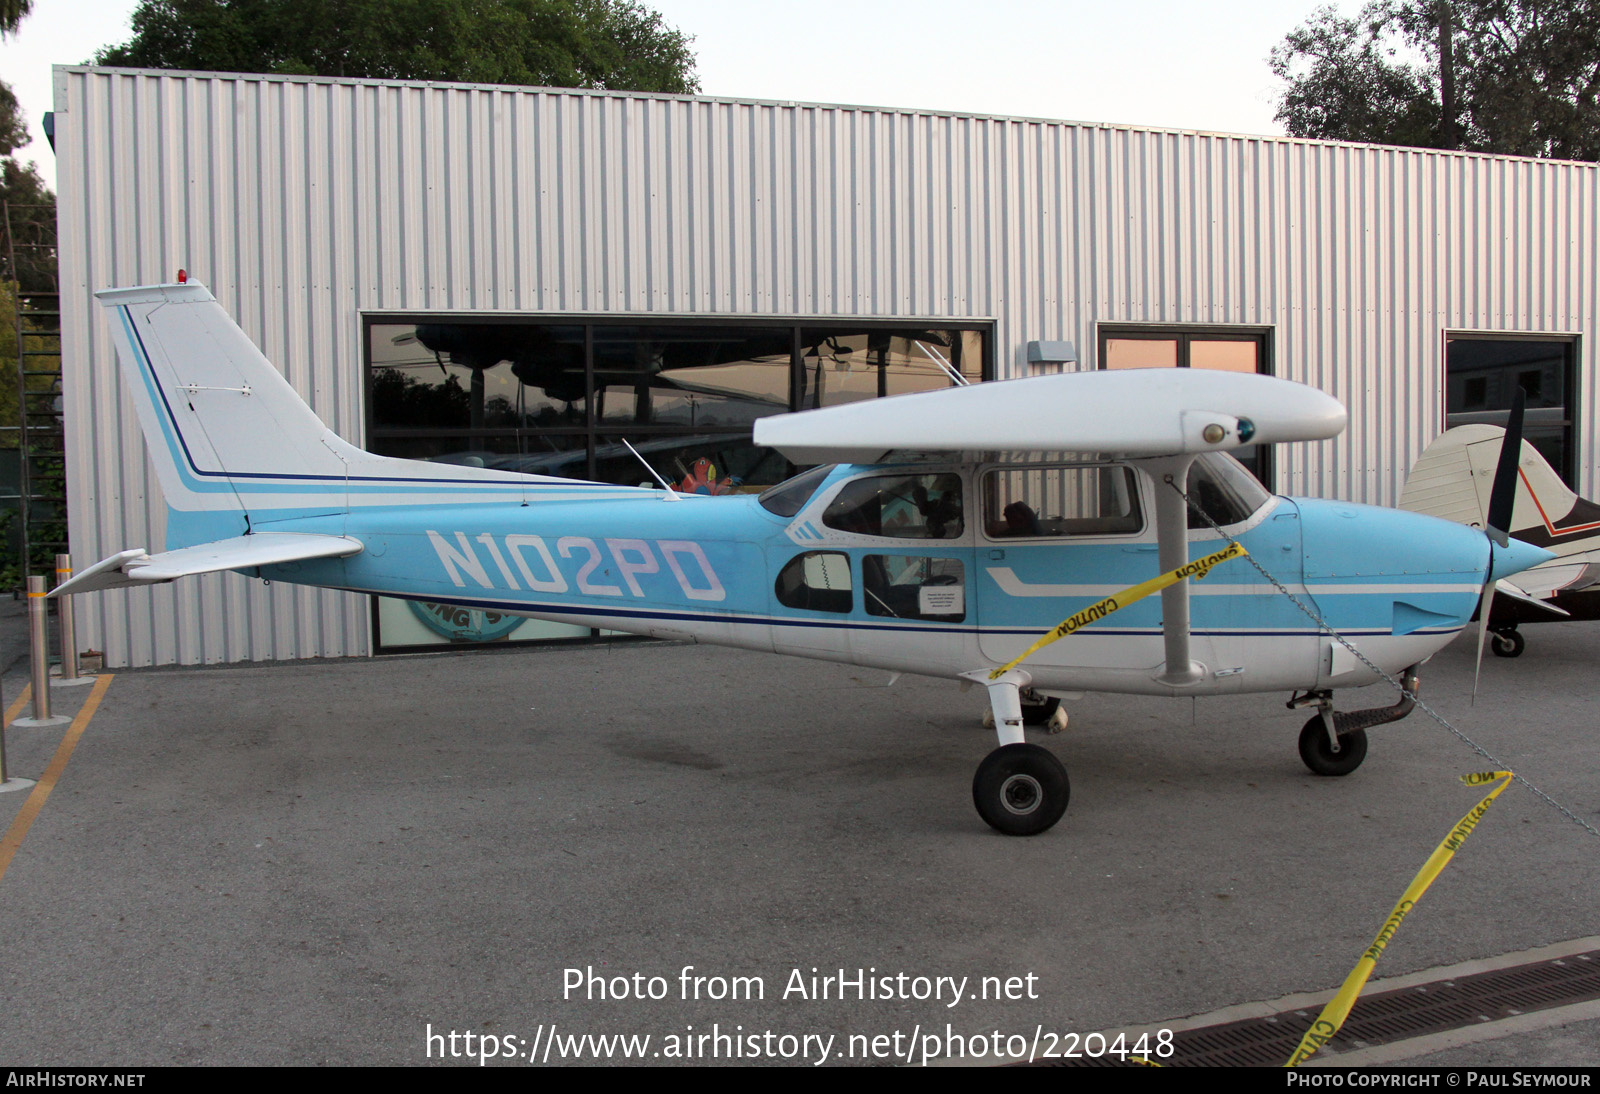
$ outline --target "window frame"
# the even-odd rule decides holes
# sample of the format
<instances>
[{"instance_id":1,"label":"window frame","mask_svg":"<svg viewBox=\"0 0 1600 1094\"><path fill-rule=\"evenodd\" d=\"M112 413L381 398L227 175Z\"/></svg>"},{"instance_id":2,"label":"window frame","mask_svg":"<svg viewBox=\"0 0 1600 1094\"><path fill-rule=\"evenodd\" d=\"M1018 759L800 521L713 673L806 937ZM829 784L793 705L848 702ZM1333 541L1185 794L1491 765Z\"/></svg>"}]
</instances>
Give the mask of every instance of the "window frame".
<instances>
[{"instance_id":1,"label":"window frame","mask_svg":"<svg viewBox=\"0 0 1600 1094\"><path fill-rule=\"evenodd\" d=\"M1582 405L1582 336L1581 332L1456 329L1445 328L1440 333L1440 406L1439 431L1450 429L1450 344L1452 340L1483 342L1544 342L1567 346L1563 382L1565 388L1563 440L1563 466L1553 467L1563 482L1576 491L1579 471L1580 410ZM1510 416L1507 410L1485 410L1477 413Z\"/></svg>"},{"instance_id":2,"label":"window frame","mask_svg":"<svg viewBox=\"0 0 1600 1094\"><path fill-rule=\"evenodd\" d=\"M1236 324L1187 324L1100 322L1096 324L1096 370L1107 371L1108 342L1112 339L1159 341L1178 340L1176 368L1190 368L1191 344L1195 341L1228 341L1253 342L1258 346L1257 375L1276 375L1275 342L1275 327L1270 325ZM1274 484L1277 469L1272 446L1260 445L1257 467L1246 464L1270 493L1277 493Z\"/></svg>"}]
</instances>

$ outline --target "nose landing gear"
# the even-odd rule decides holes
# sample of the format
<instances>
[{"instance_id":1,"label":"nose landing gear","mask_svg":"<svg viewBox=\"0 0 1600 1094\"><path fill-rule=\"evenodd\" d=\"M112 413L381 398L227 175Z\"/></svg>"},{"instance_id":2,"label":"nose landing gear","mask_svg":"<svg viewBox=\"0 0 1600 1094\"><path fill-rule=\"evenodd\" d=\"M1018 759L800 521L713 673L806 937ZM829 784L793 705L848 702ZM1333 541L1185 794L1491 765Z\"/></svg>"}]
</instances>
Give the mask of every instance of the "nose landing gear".
<instances>
[{"instance_id":1,"label":"nose landing gear","mask_svg":"<svg viewBox=\"0 0 1600 1094\"><path fill-rule=\"evenodd\" d=\"M1348 712L1333 712L1331 690L1312 691L1291 699L1286 705L1291 709L1315 706L1319 712L1306 722L1300 733L1298 745L1300 756L1309 770L1318 775L1338 777L1350 774L1360 766L1367 754L1367 729L1399 720L1407 716L1415 707L1418 688L1417 665L1412 665L1400 675L1405 692L1394 706Z\"/></svg>"}]
</instances>

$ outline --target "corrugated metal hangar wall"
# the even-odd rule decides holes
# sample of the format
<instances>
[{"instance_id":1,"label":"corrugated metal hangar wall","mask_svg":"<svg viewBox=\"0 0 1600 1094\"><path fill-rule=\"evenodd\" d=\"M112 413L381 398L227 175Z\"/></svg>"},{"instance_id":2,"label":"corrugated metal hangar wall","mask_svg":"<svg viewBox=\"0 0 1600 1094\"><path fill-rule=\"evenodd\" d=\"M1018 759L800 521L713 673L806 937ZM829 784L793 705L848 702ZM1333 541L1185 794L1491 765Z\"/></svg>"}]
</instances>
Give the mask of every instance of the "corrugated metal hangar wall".
<instances>
[{"instance_id":1,"label":"corrugated metal hangar wall","mask_svg":"<svg viewBox=\"0 0 1600 1094\"><path fill-rule=\"evenodd\" d=\"M1273 372L1329 391L1351 407L1351 429L1337 441L1279 453L1278 490L1392 503L1405 469L1442 426L1445 331L1526 331L1579 335L1573 414L1578 486L1593 494L1596 462L1592 329L1597 309L1597 165L952 114L610 93L58 67L55 93L72 546L78 568L123 547L161 544L164 507L92 291L171 279L183 267L205 283L326 421L348 439L364 437L362 315L376 311L590 315L840 316L992 319L1000 376L1023 374L1029 339L1072 339L1092 369L1099 323L1239 324L1271 328ZM79 633L118 666L365 654L371 646L366 598L211 575L185 584L82 598Z\"/></svg>"}]
</instances>

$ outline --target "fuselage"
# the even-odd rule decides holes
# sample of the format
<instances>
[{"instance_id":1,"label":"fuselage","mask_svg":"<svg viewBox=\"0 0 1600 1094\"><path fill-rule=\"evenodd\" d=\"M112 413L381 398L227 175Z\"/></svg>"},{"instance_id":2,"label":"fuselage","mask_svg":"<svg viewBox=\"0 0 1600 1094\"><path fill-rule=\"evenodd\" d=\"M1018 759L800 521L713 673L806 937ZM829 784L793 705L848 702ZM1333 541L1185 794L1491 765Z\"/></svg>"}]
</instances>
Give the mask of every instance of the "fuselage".
<instances>
[{"instance_id":1,"label":"fuselage","mask_svg":"<svg viewBox=\"0 0 1600 1094\"><path fill-rule=\"evenodd\" d=\"M806 656L942 677L1003 664L1072 613L1159 573L1151 477L1130 464L1018 463L833 467L762 496L668 498L662 491L640 490L601 500L358 509L342 515L274 521L274 529L351 535L365 545L356 556L262 568L266 577L641 634ZM1216 462L1216 481L1190 478L1191 495L1251 557L1221 564L1191 588L1192 656L1203 672L1181 689L1161 681L1163 658L1160 597L1131 605L1031 655L1025 665L1039 690L1198 694L1359 685L1376 679L1303 609L1319 615L1388 673L1419 662L1447 643L1471 617L1491 559L1481 532L1418 514L1351 504L1272 496ZM1192 558L1226 545L1224 537L1198 518L1188 534Z\"/></svg>"}]
</instances>

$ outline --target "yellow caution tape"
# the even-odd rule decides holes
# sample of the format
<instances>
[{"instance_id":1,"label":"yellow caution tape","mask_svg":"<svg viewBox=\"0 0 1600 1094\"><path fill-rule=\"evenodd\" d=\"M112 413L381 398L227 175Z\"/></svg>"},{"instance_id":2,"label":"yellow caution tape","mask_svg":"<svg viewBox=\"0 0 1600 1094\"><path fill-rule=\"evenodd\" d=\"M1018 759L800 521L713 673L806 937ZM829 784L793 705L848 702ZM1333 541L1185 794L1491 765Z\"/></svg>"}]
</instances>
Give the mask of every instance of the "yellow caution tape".
<instances>
[{"instance_id":1,"label":"yellow caution tape","mask_svg":"<svg viewBox=\"0 0 1600 1094\"><path fill-rule=\"evenodd\" d=\"M1324 1008L1285 1065L1289 1067L1296 1066L1310 1057L1333 1037L1342 1026L1378 960L1406 917L1426 890L1447 865L1498 796L1510 783L1514 776L1509 770L1462 775L1461 780L1469 786L1479 786L1499 780L1499 784L1463 818L1439 845L1414 878L1374 939L1334 997Z\"/></svg>"},{"instance_id":2,"label":"yellow caution tape","mask_svg":"<svg viewBox=\"0 0 1600 1094\"><path fill-rule=\"evenodd\" d=\"M1124 607L1188 578L1203 579L1213 567L1227 560L1248 555L1247 551L1238 542L1231 542L1223 550L1190 562L1174 570L1114 594L1080 611L1047 632L1016 658L991 672L990 679L997 679L1038 650Z\"/></svg>"}]
</instances>

